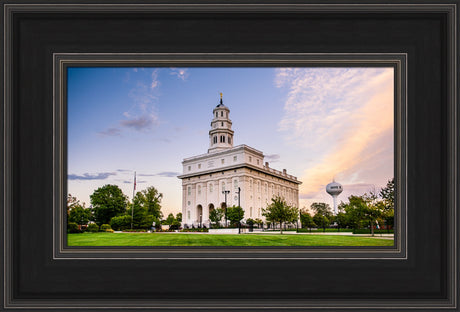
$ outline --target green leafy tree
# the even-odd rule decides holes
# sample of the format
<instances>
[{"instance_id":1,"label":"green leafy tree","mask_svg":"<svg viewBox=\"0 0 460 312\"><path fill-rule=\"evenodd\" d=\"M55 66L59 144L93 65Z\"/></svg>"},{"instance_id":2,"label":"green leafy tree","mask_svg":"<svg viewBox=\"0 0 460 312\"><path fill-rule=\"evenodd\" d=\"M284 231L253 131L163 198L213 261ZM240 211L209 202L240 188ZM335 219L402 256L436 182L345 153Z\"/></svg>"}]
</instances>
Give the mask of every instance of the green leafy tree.
<instances>
[{"instance_id":1,"label":"green leafy tree","mask_svg":"<svg viewBox=\"0 0 460 312\"><path fill-rule=\"evenodd\" d=\"M382 199L384 206L383 212L382 213L382 217L386 222L387 226L393 226L394 224L394 209L395 193L394 178L390 180L389 180L384 188L382 188L379 194Z\"/></svg>"},{"instance_id":2,"label":"green leafy tree","mask_svg":"<svg viewBox=\"0 0 460 312\"><path fill-rule=\"evenodd\" d=\"M244 210L239 206L233 206L227 208L227 218L232 226L237 226L244 217Z\"/></svg>"},{"instance_id":3,"label":"green leafy tree","mask_svg":"<svg viewBox=\"0 0 460 312\"><path fill-rule=\"evenodd\" d=\"M216 225L216 227L220 227L220 222L222 219L224 215L224 209L220 208L215 208L217 209L212 209L209 214L209 218L211 222L212 223Z\"/></svg>"},{"instance_id":4,"label":"green leafy tree","mask_svg":"<svg viewBox=\"0 0 460 312\"><path fill-rule=\"evenodd\" d=\"M137 192L132 203L128 203L128 207L129 207L126 212L127 215L132 216L133 220L133 228L141 228L141 223L144 223L144 219L148 214L147 210L144 205L144 200L143 196L141 192ZM132 211L132 210L134 206L134 211Z\"/></svg>"},{"instance_id":5,"label":"green leafy tree","mask_svg":"<svg viewBox=\"0 0 460 312\"><path fill-rule=\"evenodd\" d=\"M363 196L358 196L352 195L348 198L349 202L342 205L346 213L348 225L355 229L360 229L363 225L367 223L368 219L367 215L368 213L368 208L366 200Z\"/></svg>"},{"instance_id":6,"label":"green leafy tree","mask_svg":"<svg viewBox=\"0 0 460 312\"><path fill-rule=\"evenodd\" d=\"M69 214L68 221L76 223L81 226L82 225L87 225L91 217L91 211L88 209L83 208L82 206L76 205L70 210Z\"/></svg>"},{"instance_id":7,"label":"green leafy tree","mask_svg":"<svg viewBox=\"0 0 460 312\"><path fill-rule=\"evenodd\" d=\"M279 196L271 198L272 203L265 209L262 209L263 211L262 215L266 217L267 221L280 223L280 232L282 235L282 224L285 223L296 222L299 212L298 208L290 206L286 203L285 199Z\"/></svg>"},{"instance_id":8,"label":"green leafy tree","mask_svg":"<svg viewBox=\"0 0 460 312\"><path fill-rule=\"evenodd\" d=\"M300 220L302 229L303 228L307 228L311 229L311 228L316 226L315 221L314 223L313 218L310 213L305 210L302 210L300 214Z\"/></svg>"},{"instance_id":9,"label":"green leafy tree","mask_svg":"<svg viewBox=\"0 0 460 312\"><path fill-rule=\"evenodd\" d=\"M67 215L69 218L70 211L71 209L76 207L78 206L82 207L79 200L75 197L73 196L69 193L67 197Z\"/></svg>"},{"instance_id":10,"label":"green leafy tree","mask_svg":"<svg viewBox=\"0 0 460 312\"><path fill-rule=\"evenodd\" d=\"M380 190L379 194L381 198L382 198L385 205L385 208L389 210L394 208L395 193L394 178L387 182L386 186Z\"/></svg>"},{"instance_id":11,"label":"green leafy tree","mask_svg":"<svg viewBox=\"0 0 460 312\"><path fill-rule=\"evenodd\" d=\"M329 226L331 222L330 219L323 215L319 213L317 213L313 216L313 220L316 225L321 228L323 228L324 233L325 231L325 229Z\"/></svg>"},{"instance_id":12,"label":"green leafy tree","mask_svg":"<svg viewBox=\"0 0 460 312\"><path fill-rule=\"evenodd\" d=\"M329 219L332 219L333 214L331 209L329 205L325 203L316 203L316 202L311 204L310 208L314 211L315 215L318 214L324 216Z\"/></svg>"},{"instance_id":13,"label":"green leafy tree","mask_svg":"<svg viewBox=\"0 0 460 312\"><path fill-rule=\"evenodd\" d=\"M176 219L180 224L182 221L182 213L180 212L176 214Z\"/></svg>"},{"instance_id":14,"label":"green leafy tree","mask_svg":"<svg viewBox=\"0 0 460 312\"><path fill-rule=\"evenodd\" d=\"M345 228L347 225L347 217L345 213L341 211L335 216L335 222L336 220L338 227L339 232L340 230L340 228ZM340 209L338 210L340 211Z\"/></svg>"},{"instance_id":15,"label":"green leafy tree","mask_svg":"<svg viewBox=\"0 0 460 312\"><path fill-rule=\"evenodd\" d=\"M158 191L155 187L148 187L147 189L143 190L139 196L142 203L141 204L146 210L148 215L152 215L157 219L162 219L163 215L161 211L161 201L163 197L163 194Z\"/></svg>"},{"instance_id":16,"label":"green leafy tree","mask_svg":"<svg viewBox=\"0 0 460 312\"><path fill-rule=\"evenodd\" d=\"M173 214L171 213L170 213L167 218L163 221L163 224L168 225L170 225L171 226L174 222L176 220Z\"/></svg>"},{"instance_id":17,"label":"green leafy tree","mask_svg":"<svg viewBox=\"0 0 460 312\"><path fill-rule=\"evenodd\" d=\"M348 223L355 229L363 227L365 225L369 225L371 230L371 234L374 235L374 226L376 223L376 221L382 217L384 209L384 205L382 201L378 201L376 194L370 192L370 195L366 194L359 196L353 196L353 195L349 197L349 203L344 205L344 208L347 214L348 219Z\"/></svg>"},{"instance_id":18,"label":"green leafy tree","mask_svg":"<svg viewBox=\"0 0 460 312\"><path fill-rule=\"evenodd\" d=\"M333 214L331 209L329 205L325 203L318 203L314 202L316 203L312 203L310 207L315 213L313 217L314 222L318 227L323 228L323 232L330 225L333 220Z\"/></svg>"},{"instance_id":19,"label":"green leafy tree","mask_svg":"<svg viewBox=\"0 0 460 312\"><path fill-rule=\"evenodd\" d=\"M263 224L263 220L259 219L261 218L257 218L254 220L258 227L259 229Z\"/></svg>"},{"instance_id":20,"label":"green leafy tree","mask_svg":"<svg viewBox=\"0 0 460 312\"><path fill-rule=\"evenodd\" d=\"M106 223L108 224L113 217L124 214L127 204L127 198L122 191L118 186L108 184L101 187L94 191L92 195L90 195L91 203L93 207L95 221L99 226Z\"/></svg>"}]
</instances>

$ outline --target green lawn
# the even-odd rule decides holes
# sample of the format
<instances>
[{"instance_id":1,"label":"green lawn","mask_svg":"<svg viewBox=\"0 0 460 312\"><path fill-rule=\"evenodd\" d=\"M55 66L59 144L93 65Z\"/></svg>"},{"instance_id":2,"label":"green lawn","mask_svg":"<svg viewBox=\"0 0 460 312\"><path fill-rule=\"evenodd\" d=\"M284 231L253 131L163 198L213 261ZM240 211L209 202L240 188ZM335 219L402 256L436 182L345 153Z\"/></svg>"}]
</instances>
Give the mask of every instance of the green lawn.
<instances>
[{"instance_id":1,"label":"green lawn","mask_svg":"<svg viewBox=\"0 0 460 312\"><path fill-rule=\"evenodd\" d=\"M83 233L81 234L68 234L68 246L393 246L394 243L392 239L386 239L367 237L320 235L264 234L244 234L236 235L214 234L178 234L156 233Z\"/></svg>"}]
</instances>

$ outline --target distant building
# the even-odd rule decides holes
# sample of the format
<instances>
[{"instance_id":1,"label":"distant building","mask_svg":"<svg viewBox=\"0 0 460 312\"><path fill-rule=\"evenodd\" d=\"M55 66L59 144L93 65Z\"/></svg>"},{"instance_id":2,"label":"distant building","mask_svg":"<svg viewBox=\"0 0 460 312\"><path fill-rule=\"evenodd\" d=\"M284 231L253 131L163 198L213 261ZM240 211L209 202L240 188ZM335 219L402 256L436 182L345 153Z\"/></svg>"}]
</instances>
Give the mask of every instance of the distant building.
<instances>
[{"instance_id":1,"label":"distant building","mask_svg":"<svg viewBox=\"0 0 460 312\"><path fill-rule=\"evenodd\" d=\"M177 177L182 179L182 212L183 216L182 223L189 226L210 225L209 213L212 209L228 207L240 205L245 210L244 219L250 218L254 219L259 218L263 220L262 211L271 202L271 198L278 195L284 198L289 205L299 207L299 186L301 182L294 176L287 174L286 169L280 171L270 168L268 162L264 162L264 156L262 152L246 145L233 146L234 132L231 128L233 123L229 118L230 109L223 104L221 95L220 103L214 108L209 135L209 148L206 154L190 157L183 160L183 174Z\"/></svg>"}]
</instances>

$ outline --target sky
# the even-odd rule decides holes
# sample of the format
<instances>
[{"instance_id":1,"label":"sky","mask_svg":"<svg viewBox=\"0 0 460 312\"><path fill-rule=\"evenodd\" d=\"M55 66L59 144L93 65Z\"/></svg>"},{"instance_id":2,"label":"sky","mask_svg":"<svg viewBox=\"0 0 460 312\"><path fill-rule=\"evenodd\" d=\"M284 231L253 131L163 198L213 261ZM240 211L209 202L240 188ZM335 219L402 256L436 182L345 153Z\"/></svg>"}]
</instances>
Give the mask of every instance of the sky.
<instances>
[{"instance_id":1,"label":"sky","mask_svg":"<svg viewBox=\"0 0 460 312\"><path fill-rule=\"evenodd\" d=\"M137 176L136 192L153 185L163 194L162 209L164 216L182 211L182 187L177 175L182 173L182 159L206 153L209 146L208 133L213 109L219 102L222 91L224 104L229 108L234 132L234 146L245 144L262 151L271 167L278 170L285 169L300 180L300 208L308 207L314 202L327 202L332 208L332 199L325 191L325 186L334 179L343 185L344 192L338 196L338 201L346 202L349 196L379 191L394 175L394 112L394 68L346 68L342 67L288 68L129 68L76 67L67 69L68 111L68 192L89 206L91 193L105 184L116 184L132 200L134 172Z\"/></svg>"}]
</instances>

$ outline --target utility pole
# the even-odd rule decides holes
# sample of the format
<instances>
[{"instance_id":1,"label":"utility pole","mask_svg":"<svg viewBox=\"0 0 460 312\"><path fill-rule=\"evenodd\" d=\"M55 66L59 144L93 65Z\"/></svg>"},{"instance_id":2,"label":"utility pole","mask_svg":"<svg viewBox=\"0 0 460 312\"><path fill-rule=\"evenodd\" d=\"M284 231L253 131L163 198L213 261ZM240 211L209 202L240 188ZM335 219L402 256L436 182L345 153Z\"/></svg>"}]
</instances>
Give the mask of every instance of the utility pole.
<instances>
[{"instance_id":1,"label":"utility pole","mask_svg":"<svg viewBox=\"0 0 460 312\"><path fill-rule=\"evenodd\" d=\"M133 229L133 220L134 204L134 200L136 188L136 170L134 173L134 184L133 191L132 208L132 216L131 225L131 229Z\"/></svg>"}]
</instances>

